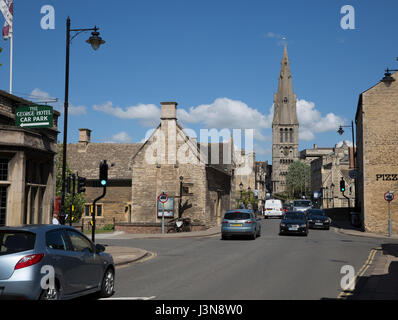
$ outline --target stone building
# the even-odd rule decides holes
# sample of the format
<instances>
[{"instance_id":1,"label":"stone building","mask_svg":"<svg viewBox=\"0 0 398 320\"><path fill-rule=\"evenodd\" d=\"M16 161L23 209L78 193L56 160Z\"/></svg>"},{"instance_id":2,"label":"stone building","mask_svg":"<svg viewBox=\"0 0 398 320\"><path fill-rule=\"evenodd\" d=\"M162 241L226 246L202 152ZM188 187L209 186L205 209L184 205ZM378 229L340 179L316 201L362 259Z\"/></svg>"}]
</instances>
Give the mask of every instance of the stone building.
<instances>
[{"instance_id":1,"label":"stone building","mask_svg":"<svg viewBox=\"0 0 398 320\"><path fill-rule=\"evenodd\" d=\"M109 179L106 196L96 204L96 222L99 227L116 222L125 222L132 221L131 198L131 189L132 185L131 170L129 164L131 156L136 153L142 144L91 143L91 130L87 129L80 129L79 143L75 144L68 144L67 151L67 162L70 169L78 175L87 178L85 198L86 202L85 209L82 218L86 225L91 221L91 206L95 198L102 194L102 189L99 184L99 164L101 160L106 160L109 165L108 177Z\"/></svg>"},{"instance_id":2,"label":"stone building","mask_svg":"<svg viewBox=\"0 0 398 320\"><path fill-rule=\"evenodd\" d=\"M341 147L335 146L330 153L321 157L317 158L311 162L311 190L313 195L318 194L321 199L321 204L323 208L330 208L355 207L355 182L352 168L350 166L350 149L345 141ZM342 179L345 181L346 191L344 194L340 191L340 182Z\"/></svg>"},{"instance_id":3,"label":"stone building","mask_svg":"<svg viewBox=\"0 0 398 320\"><path fill-rule=\"evenodd\" d=\"M391 81L386 77L387 82L381 82L360 94L356 114L356 136L357 152L356 161L358 185L358 204L361 210L361 218L363 229L368 232L383 233L388 232L388 203L384 199L384 194L389 191L398 191L398 185L398 115L398 88L397 73L394 73ZM393 233L398 233L398 200L391 201L392 229Z\"/></svg>"},{"instance_id":4,"label":"stone building","mask_svg":"<svg viewBox=\"0 0 398 320\"><path fill-rule=\"evenodd\" d=\"M299 155L300 160L307 164L307 165L311 165L312 161L324 156L328 155L333 152L333 148L329 147L318 147L315 143L312 149L305 149L301 151L300 152L300 157Z\"/></svg>"},{"instance_id":5,"label":"stone building","mask_svg":"<svg viewBox=\"0 0 398 320\"><path fill-rule=\"evenodd\" d=\"M161 106L161 123L144 144L119 144L91 143L89 129L80 129L80 143L68 145L68 163L71 170L88 179L87 196L87 214L85 219L89 220L89 205L101 192L98 183L99 161L104 160L113 165L109 171L109 180L106 197L99 202L101 216L97 217L98 223L109 224L115 219L119 230L131 232L159 232L163 213L157 199L162 192L167 193L171 206L167 212L167 220L178 217L180 207L183 217L190 217L196 228L208 227L220 223L223 213L227 210L235 207L236 181L243 168L237 166L232 136L228 142L212 143L200 142L188 136L177 121L177 102L163 102Z\"/></svg>"},{"instance_id":6,"label":"stone building","mask_svg":"<svg viewBox=\"0 0 398 320\"><path fill-rule=\"evenodd\" d=\"M299 159L298 148L298 140L299 126L296 107L297 99L293 91L292 78L286 44L284 50L277 94L274 95L274 116L272 125L273 135L272 164L272 193L280 193L286 191L286 177L290 164Z\"/></svg>"},{"instance_id":7,"label":"stone building","mask_svg":"<svg viewBox=\"0 0 398 320\"><path fill-rule=\"evenodd\" d=\"M32 129L17 127L15 122L16 116L16 109L22 106L30 106L34 103L0 90L0 226L12 226L24 224L47 224L51 222L55 199L56 177L55 161L57 150L58 120L59 112L53 111L53 128Z\"/></svg>"}]
</instances>

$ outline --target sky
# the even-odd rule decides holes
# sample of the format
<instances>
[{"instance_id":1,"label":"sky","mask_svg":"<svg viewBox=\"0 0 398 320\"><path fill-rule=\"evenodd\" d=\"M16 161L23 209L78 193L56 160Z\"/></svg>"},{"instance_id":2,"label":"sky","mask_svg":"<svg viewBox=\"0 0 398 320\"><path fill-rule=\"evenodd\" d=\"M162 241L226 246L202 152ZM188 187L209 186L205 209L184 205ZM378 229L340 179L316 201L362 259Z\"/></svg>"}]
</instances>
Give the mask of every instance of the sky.
<instances>
[{"instance_id":1,"label":"sky","mask_svg":"<svg viewBox=\"0 0 398 320\"><path fill-rule=\"evenodd\" d=\"M332 0L328 1L306 0L267 1L263 0L122 0L118 1L92 0L14 0L14 37L13 94L39 103L45 101L63 114L65 78L66 18L70 16L73 29L99 27L100 36L107 42L96 52L86 42L91 33L81 33L71 42L68 143L76 143L79 138L78 128L92 129L92 142L134 143L143 141L148 134L160 122L160 101L178 101L178 119L181 125L200 136L200 129L254 129L254 147L257 160L272 160L272 137L273 97L277 89L284 43L287 44L300 125L299 150L314 147L331 147L344 140L351 141L351 128L346 128L342 137L337 134L338 125L350 125L355 116L359 94L381 81L386 68L398 69L398 45L396 15L398 4L397 0ZM0 89L9 91L9 41L0 40L3 51L0 55ZM51 16L44 6L51 6L54 10L54 25L47 19ZM63 115L59 120L59 141L62 141L63 121ZM353 13L341 10L347 4L354 9ZM0 14L0 26L5 22Z\"/></svg>"}]
</instances>

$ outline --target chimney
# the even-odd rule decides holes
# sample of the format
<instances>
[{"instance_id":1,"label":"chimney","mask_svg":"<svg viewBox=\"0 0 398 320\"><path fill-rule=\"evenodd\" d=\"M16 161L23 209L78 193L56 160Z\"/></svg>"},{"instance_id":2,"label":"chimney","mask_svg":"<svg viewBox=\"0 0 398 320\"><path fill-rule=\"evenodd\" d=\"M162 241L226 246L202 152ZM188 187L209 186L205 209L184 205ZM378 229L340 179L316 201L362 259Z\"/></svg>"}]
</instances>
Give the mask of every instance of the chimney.
<instances>
[{"instance_id":1,"label":"chimney","mask_svg":"<svg viewBox=\"0 0 398 320\"><path fill-rule=\"evenodd\" d=\"M312 148L317 149L317 144L314 144L314 147Z\"/></svg>"},{"instance_id":2,"label":"chimney","mask_svg":"<svg viewBox=\"0 0 398 320\"><path fill-rule=\"evenodd\" d=\"M161 102L161 120L177 120L177 107L178 103L176 102Z\"/></svg>"},{"instance_id":3,"label":"chimney","mask_svg":"<svg viewBox=\"0 0 398 320\"><path fill-rule=\"evenodd\" d=\"M81 143L86 144L86 145L90 143L91 137L91 132L93 132L89 129L79 129L80 133L79 139L79 143Z\"/></svg>"}]
</instances>

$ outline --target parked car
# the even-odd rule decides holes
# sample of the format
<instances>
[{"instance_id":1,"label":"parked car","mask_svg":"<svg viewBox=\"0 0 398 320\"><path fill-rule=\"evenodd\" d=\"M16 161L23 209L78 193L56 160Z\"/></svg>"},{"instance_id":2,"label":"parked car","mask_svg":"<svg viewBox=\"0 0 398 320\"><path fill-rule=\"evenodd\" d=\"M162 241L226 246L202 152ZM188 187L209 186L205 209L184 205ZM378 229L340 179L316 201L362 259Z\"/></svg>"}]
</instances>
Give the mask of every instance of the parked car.
<instances>
[{"instance_id":1,"label":"parked car","mask_svg":"<svg viewBox=\"0 0 398 320\"><path fill-rule=\"evenodd\" d=\"M264 207L264 218L275 217L281 218L283 215L284 214L283 209L282 201L281 200L273 199L268 199L270 200L266 200Z\"/></svg>"},{"instance_id":2,"label":"parked car","mask_svg":"<svg viewBox=\"0 0 398 320\"><path fill-rule=\"evenodd\" d=\"M297 211L306 212L307 210L312 208L312 204L310 200L300 199L302 200L294 200L293 202L293 206L292 211Z\"/></svg>"},{"instance_id":3,"label":"parked car","mask_svg":"<svg viewBox=\"0 0 398 320\"><path fill-rule=\"evenodd\" d=\"M224 216L222 223L221 231L223 240L227 238L227 237L239 235L242 236L249 236L253 241L257 237L261 235L261 220L256 217L253 211L244 209L235 210L227 211Z\"/></svg>"},{"instance_id":4,"label":"parked car","mask_svg":"<svg viewBox=\"0 0 398 320\"><path fill-rule=\"evenodd\" d=\"M330 228L331 220L326 214L324 210L320 209L310 209L306 211L307 215L307 218L309 222L309 227L312 228L318 228L325 229L329 230Z\"/></svg>"},{"instance_id":5,"label":"parked car","mask_svg":"<svg viewBox=\"0 0 398 320\"><path fill-rule=\"evenodd\" d=\"M104 252L106 248L100 244L95 245L84 235L72 227L57 225L31 225L18 227L0 227L0 298L16 300L52 300L69 299L96 292L101 297L111 297L114 292L115 268L112 256ZM51 274L52 269L52 276L44 281L43 278Z\"/></svg>"},{"instance_id":6,"label":"parked car","mask_svg":"<svg viewBox=\"0 0 398 320\"><path fill-rule=\"evenodd\" d=\"M301 234L307 236L309 231L309 226L307 218L304 212L294 211L288 211L283 217L280 224L280 235L283 234L290 233Z\"/></svg>"}]
</instances>

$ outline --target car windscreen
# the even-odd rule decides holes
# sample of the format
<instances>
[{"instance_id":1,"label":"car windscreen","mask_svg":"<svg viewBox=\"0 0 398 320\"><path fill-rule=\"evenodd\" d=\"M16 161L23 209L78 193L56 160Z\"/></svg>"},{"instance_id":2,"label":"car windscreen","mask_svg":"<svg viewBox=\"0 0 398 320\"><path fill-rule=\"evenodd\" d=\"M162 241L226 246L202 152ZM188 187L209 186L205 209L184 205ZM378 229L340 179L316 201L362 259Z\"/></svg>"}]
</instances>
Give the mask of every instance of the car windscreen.
<instances>
[{"instance_id":1,"label":"car windscreen","mask_svg":"<svg viewBox=\"0 0 398 320\"><path fill-rule=\"evenodd\" d=\"M326 216L325 212L321 210L308 210L307 213L307 215L312 216Z\"/></svg>"},{"instance_id":2,"label":"car windscreen","mask_svg":"<svg viewBox=\"0 0 398 320\"><path fill-rule=\"evenodd\" d=\"M0 256L22 252L32 250L34 249L36 236L34 233L19 231L8 231L0 230Z\"/></svg>"},{"instance_id":3,"label":"car windscreen","mask_svg":"<svg viewBox=\"0 0 398 320\"><path fill-rule=\"evenodd\" d=\"M291 214L287 214L284 216L284 220L305 220L305 215L300 213L289 213Z\"/></svg>"},{"instance_id":4,"label":"car windscreen","mask_svg":"<svg viewBox=\"0 0 398 320\"><path fill-rule=\"evenodd\" d=\"M306 207L310 206L310 201L294 201L294 206L297 207Z\"/></svg>"},{"instance_id":5,"label":"car windscreen","mask_svg":"<svg viewBox=\"0 0 398 320\"><path fill-rule=\"evenodd\" d=\"M245 220L250 219L250 215L249 213L241 212L230 212L225 214L224 219L229 220Z\"/></svg>"}]
</instances>

